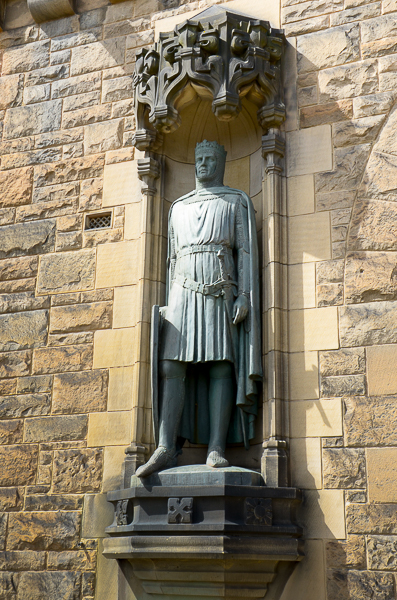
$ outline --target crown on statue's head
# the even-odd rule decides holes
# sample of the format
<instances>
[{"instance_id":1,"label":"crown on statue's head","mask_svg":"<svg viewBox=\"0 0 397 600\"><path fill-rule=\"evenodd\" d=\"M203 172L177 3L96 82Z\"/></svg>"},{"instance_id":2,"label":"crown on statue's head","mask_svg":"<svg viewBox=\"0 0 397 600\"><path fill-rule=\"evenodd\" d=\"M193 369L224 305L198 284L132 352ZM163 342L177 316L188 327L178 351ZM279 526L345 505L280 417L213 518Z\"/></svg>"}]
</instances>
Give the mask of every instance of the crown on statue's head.
<instances>
[{"instance_id":1,"label":"crown on statue's head","mask_svg":"<svg viewBox=\"0 0 397 600\"><path fill-rule=\"evenodd\" d=\"M227 153L222 145L219 144L215 141L211 141L204 140L196 145L195 154L196 156L201 154L202 152L210 150L214 152L220 156L225 159Z\"/></svg>"}]
</instances>

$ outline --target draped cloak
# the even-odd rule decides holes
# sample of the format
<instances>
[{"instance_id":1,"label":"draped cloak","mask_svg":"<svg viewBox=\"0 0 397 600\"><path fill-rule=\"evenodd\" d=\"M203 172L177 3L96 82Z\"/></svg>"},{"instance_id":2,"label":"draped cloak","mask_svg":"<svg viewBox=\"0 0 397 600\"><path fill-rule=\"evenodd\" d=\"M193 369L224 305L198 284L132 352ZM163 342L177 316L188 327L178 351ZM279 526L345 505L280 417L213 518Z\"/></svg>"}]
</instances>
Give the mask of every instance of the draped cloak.
<instances>
[{"instance_id":1,"label":"draped cloak","mask_svg":"<svg viewBox=\"0 0 397 600\"><path fill-rule=\"evenodd\" d=\"M254 423L257 412L257 382L262 379L260 336L259 268L255 214L251 199L243 192L223 186L191 192L175 201L170 208L168 237L167 306L160 308L159 359L182 361L188 363L185 401L178 436L193 443L208 443L209 435L208 378L208 362L226 360L233 363L235 376L235 404L229 428L227 442L232 443L244 442L246 448L254 435ZM248 298L249 309L247 317L239 324L233 325L233 305L238 294L243 294ZM158 389L152 389L156 442L158 439ZM209 293L203 293L201 286L210 286Z\"/></svg>"}]
</instances>

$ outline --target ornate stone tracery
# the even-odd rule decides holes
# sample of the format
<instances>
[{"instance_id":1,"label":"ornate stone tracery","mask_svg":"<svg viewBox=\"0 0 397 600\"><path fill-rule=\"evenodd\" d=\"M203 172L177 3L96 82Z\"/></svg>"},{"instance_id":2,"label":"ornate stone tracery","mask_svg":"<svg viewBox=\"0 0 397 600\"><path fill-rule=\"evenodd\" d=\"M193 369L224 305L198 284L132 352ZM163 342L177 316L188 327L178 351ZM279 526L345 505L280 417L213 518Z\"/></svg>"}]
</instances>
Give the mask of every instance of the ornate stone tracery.
<instances>
[{"instance_id":1,"label":"ornate stone tracery","mask_svg":"<svg viewBox=\"0 0 397 600\"><path fill-rule=\"evenodd\" d=\"M190 85L198 96L212 99L212 109L219 120L228 121L236 117L241 110L241 98L245 96L258 107L257 117L262 129L279 126L284 119L285 110L280 91L280 63L284 42L283 32L271 28L268 22L252 19L214 6L200 14L197 19L192 19L176 26L173 32L161 33L159 41L150 49L144 48L138 53L134 76L135 106L137 125L135 144L140 150L155 149L160 140L155 133L168 134L180 126L180 116L178 110L178 99L184 89Z\"/></svg>"}]
</instances>

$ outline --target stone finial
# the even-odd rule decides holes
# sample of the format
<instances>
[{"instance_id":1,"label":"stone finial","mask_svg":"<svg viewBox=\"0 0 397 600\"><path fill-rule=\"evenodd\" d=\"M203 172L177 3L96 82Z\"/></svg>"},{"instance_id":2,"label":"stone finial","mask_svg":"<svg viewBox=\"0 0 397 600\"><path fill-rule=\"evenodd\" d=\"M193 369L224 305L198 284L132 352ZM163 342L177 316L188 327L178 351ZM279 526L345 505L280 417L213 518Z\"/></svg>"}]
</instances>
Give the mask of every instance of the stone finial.
<instances>
[{"instance_id":1,"label":"stone finial","mask_svg":"<svg viewBox=\"0 0 397 600\"><path fill-rule=\"evenodd\" d=\"M65 17L72 16L75 14L74 5L74 0L27 0L29 9L34 20L39 23Z\"/></svg>"}]
</instances>

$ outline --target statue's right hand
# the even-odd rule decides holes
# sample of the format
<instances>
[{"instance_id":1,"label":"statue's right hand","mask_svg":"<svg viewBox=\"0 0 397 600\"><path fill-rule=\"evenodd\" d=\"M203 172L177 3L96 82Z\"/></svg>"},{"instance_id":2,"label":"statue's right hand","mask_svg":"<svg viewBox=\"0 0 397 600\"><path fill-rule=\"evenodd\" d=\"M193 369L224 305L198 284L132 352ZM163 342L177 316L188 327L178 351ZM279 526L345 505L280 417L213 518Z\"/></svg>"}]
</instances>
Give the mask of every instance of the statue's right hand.
<instances>
[{"instance_id":1,"label":"statue's right hand","mask_svg":"<svg viewBox=\"0 0 397 600\"><path fill-rule=\"evenodd\" d=\"M162 318L166 318L166 312L167 306L161 306L163 307L159 307L159 313Z\"/></svg>"}]
</instances>

